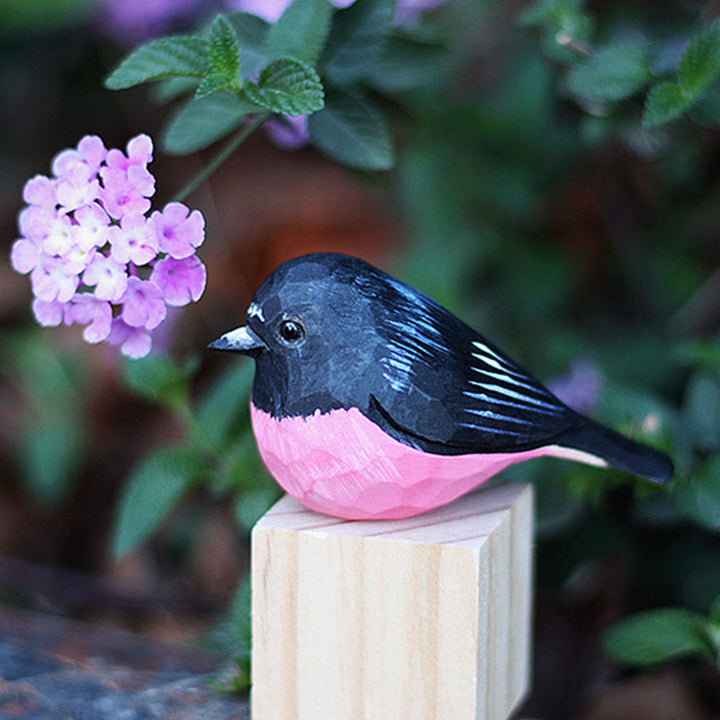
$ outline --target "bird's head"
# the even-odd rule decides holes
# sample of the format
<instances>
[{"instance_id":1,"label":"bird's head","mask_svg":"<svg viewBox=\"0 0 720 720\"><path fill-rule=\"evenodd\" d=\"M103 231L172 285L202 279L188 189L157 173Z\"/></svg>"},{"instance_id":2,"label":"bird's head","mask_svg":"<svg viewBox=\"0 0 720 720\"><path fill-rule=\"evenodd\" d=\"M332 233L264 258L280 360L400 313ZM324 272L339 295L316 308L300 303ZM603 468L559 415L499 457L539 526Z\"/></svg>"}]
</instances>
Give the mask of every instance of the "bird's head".
<instances>
[{"instance_id":1,"label":"bird's head","mask_svg":"<svg viewBox=\"0 0 720 720\"><path fill-rule=\"evenodd\" d=\"M248 308L246 325L226 333L208 347L215 349L232 351L253 356L258 363L252 401L259 407L273 414L309 414L318 408L323 412L336 407L348 407L367 400L371 380L378 372L383 342L377 328L387 310L389 287L385 274L360 259L333 253L317 253L296 258L281 265L260 287Z\"/></svg>"}]
</instances>

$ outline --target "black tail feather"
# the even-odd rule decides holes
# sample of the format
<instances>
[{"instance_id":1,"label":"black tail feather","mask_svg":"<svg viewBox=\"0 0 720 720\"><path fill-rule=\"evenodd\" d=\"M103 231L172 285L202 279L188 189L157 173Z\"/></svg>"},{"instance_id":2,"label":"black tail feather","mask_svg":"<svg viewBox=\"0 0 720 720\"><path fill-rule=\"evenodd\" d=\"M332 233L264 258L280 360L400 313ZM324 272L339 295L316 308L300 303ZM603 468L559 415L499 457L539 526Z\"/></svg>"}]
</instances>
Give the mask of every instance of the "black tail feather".
<instances>
[{"instance_id":1,"label":"black tail feather","mask_svg":"<svg viewBox=\"0 0 720 720\"><path fill-rule=\"evenodd\" d=\"M671 459L665 454L628 438L611 429L590 420L563 434L558 440L561 446L584 451L603 460L616 469L622 470L658 484L663 484L673 475L674 469Z\"/></svg>"}]
</instances>

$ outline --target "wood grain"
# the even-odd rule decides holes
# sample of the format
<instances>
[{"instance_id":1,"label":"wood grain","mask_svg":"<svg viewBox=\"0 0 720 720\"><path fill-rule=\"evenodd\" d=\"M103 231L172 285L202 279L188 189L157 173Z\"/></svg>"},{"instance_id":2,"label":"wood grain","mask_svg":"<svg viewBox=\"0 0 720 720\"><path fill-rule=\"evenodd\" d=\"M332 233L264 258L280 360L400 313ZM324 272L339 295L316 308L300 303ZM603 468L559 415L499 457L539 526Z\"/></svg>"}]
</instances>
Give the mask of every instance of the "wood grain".
<instances>
[{"instance_id":1,"label":"wood grain","mask_svg":"<svg viewBox=\"0 0 720 720\"><path fill-rule=\"evenodd\" d=\"M288 496L282 499L257 523L252 536L253 633L253 686L251 698L253 720L417 720L506 720L528 690L532 583L532 487L508 484L484 489L430 513L405 520L365 522L341 520L313 513Z\"/></svg>"}]
</instances>

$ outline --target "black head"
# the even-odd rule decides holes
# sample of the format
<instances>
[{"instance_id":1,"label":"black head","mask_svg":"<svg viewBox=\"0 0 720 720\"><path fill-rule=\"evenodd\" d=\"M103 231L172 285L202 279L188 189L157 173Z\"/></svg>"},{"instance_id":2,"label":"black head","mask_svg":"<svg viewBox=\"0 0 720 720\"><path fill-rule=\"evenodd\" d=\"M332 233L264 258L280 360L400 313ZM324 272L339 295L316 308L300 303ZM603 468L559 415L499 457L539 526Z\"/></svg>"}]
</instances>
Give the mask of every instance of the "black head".
<instances>
[{"instance_id":1,"label":"black head","mask_svg":"<svg viewBox=\"0 0 720 720\"><path fill-rule=\"evenodd\" d=\"M434 301L362 260L341 254L321 253L303 256L284 263L261 285L247 311L247 325L224 335L209 347L254 355L257 365L253 394L254 405L274 415L308 415L319 409L322 413L335 408L354 406L366 411L373 393L381 384L391 383L398 390L410 385L407 378L422 342L412 342L412 334L437 335L436 341L440 350L444 344L429 312L444 312Z\"/></svg>"}]
</instances>

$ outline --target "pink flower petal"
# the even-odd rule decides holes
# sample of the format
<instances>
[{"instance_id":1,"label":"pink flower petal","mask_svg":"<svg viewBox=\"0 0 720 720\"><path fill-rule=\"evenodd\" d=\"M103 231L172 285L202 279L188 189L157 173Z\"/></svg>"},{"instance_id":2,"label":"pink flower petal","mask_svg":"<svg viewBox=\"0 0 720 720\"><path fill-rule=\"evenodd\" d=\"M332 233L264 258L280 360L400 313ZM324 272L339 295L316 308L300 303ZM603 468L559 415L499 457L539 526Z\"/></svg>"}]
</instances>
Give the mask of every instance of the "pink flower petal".
<instances>
[{"instance_id":1,"label":"pink flower petal","mask_svg":"<svg viewBox=\"0 0 720 720\"><path fill-rule=\"evenodd\" d=\"M107 339L112 344L117 345L121 345L121 352L125 355L135 359L143 357L149 353L152 346L152 339L150 333L143 329L129 326L120 318L115 318L112 322L111 332Z\"/></svg>"},{"instance_id":2,"label":"pink flower petal","mask_svg":"<svg viewBox=\"0 0 720 720\"><path fill-rule=\"evenodd\" d=\"M123 307L121 317L126 324L133 327L142 327L151 330L158 326L164 319L167 313L167 309L162 292L158 286L153 282L134 277L129 277L126 291L120 300Z\"/></svg>"},{"instance_id":3,"label":"pink flower petal","mask_svg":"<svg viewBox=\"0 0 720 720\"><path fill-rule=\"evenodd\" d=\"M169 305L178 307L186 305L192 301L197 301L203 294L206 283L206 268L197 256L193 255L187 258L179 260L169 257L160 260L156 265L150 279L155 282L164 294L165 302Z\"/></svg>"},{"instance_id":4,"label":"pink flower petal","mask_svg":"<svg viewBox=\"0 0 720 720\"><path fill-rule=\"evenodd\" d=\"M80 155L94 173L96 172L100 165L105 159L107 152L103 142L99 136L93 135L86 135L79 142L77 148Z\"/></svg>"},{"instance_id":5,"label":"pink flower petal","mask_svg":"<svg viewBox=\"0 0 720 720\"><path fill-rule=\"evenodd\" d=\"M112 320L112 310L109 302L99 300L92 295L85 293L76 295L68 304L65 313L65 320L66 324L78 323L86 326L83 332L83 337L86 342L93 344L100 342L106 339L110 333Z\"/></svg>"},{"instance_id":6,"label":"pink flower petal","mask_svg":"<svg viewBox=\"0 0 720 720\"><path fill-rule=\"evenodd\" d=\"M33 270L30 277L34 294L38 299L48 301L56 300L62 303L66 302L74 295L79 283L77 276L66 274L62 260L54 258L41 257L37 265Z\"/></svg>"},{"instance_id":7,"label":"pink flower petal","mask_svg":"<svg viewBox=\"0 0 720 720\"><path fill-rule=\"evenodd\" d=\"M139 134L130 140L127 144L127 154L128 158L132 164L149 164L153 159L153 143L151 138L146 134Z\"/></svg>"},{"instance_id":8,"label":"pink flower petal","mask_svg":"<svg viewBox=\"0 0 720 720\"><path fill-rule=\"evenodd\" d=\"M13 269L17 272L22 274L26 274L32 271L37 265L40 255L40 248L33 242L26 238L20 238L14 242L11 248L10 258Z\"/></svg>"},{"instance_id":9,"label":"pink flower petal","mask_svg":"<svg viewBox=\"0 0 720 720\"><path fill-rule=\"evenodd\" d=\"M63 311L66 304L55 301L46 301L35 298L32 303L32 307L33 313L38 323L43 326L59 326L63 319Z\"/></svg>"},{"instance_id":10,"label":"pink flower petal","mask_svg":"<svg viewBox=\"0 0 720 720\"><path fill-rule=\"evenodd\" d=\"M82 277L84 284L88 286L95 286L95 295L98 299L116 302L121 298L127 287L128 279L125 266L108 257L98 253L84 271Z\"/></svg>"},{"instance_id":11,"label":"pink flower petal","mask_svg":"<svg viewBox=\"0 0 720 720\"><path fill-rule=\"evenodd\" d=\"M156 230L160 251L168 254L175 259L182 259L194 254L196 248L204 242L204 217L199 211L195 210L190 213L189 209L182 203L172 202L165 206L162 212L156 211L150 215Z\"/></svg>"},{"instance_id":12,"label":"pink flower petal","mask_svg":"<svg viewBox=\"0 0 720 720\"><path fill-rule=\"evenodd\" d=\"M46 176L40 175L39 174L27 181L23 189L23 200L30 205L54 207L56 203L55 182Z\"/></svg>"},{"instance_id":13,"label":"pink flower petal","mask_svg":"<svg viewBox=\"0 0 720 720\"><path fill-rule=\"evenodd\" d=\"M118 262L123 263L131 262L138 266L146 265L158 255L158 244L153 224L143 215L132 214L123 217L120 227L115 226L110 229L111 256Z\"/></svg>"}]
</instances>

